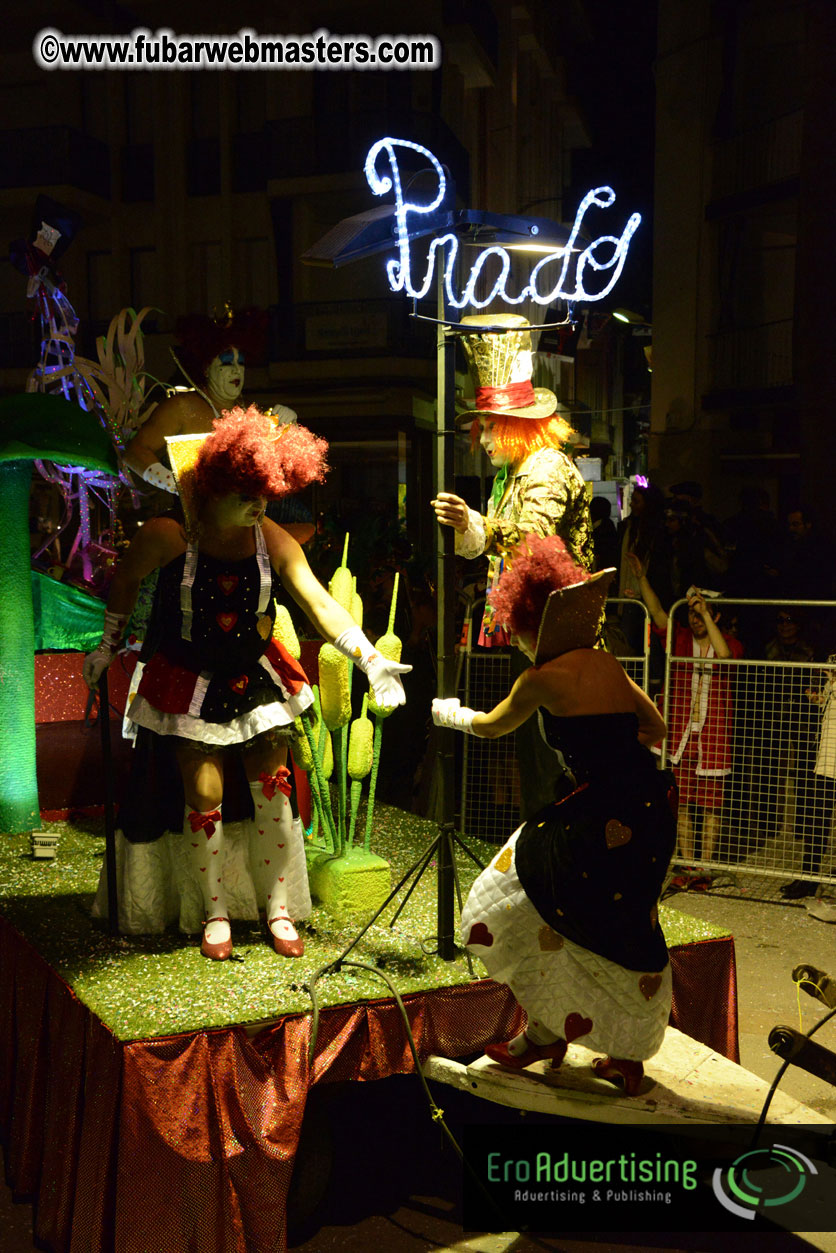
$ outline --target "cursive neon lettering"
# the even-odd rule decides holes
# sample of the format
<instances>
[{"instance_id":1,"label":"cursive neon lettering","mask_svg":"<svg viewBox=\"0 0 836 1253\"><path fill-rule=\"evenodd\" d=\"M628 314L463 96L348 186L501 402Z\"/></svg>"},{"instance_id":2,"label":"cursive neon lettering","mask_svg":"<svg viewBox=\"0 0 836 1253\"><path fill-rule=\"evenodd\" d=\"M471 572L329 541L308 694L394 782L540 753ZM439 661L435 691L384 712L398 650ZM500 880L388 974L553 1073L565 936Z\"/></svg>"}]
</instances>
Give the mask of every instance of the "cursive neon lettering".
<instances>
[{"instance_id":1,"label":"cursive neon lettering","mask_svg":"<svg viewBox=\"0 0 836 1253\"><path fill-rule=\"evenodd\" d=\"M443 265L443 283L448 304L455 309L483 308L496 300L512 306L529 300L546 307L560 300L573 303L598 301L607 296L621 275L633 235L641 222L641 214L631 214L620 236L606 235L597 238L577 254L571 286L570 271L581 226L589 208L609 209L617 197L608 185L589 190L579 206L566 244L547 252L532 269L527 285L515 295L507 288L511 273L511 255L506 248L495 244L483 249L478 255L459 294L453 290L453 280L461 242L453 231L433 238L428 247L426 272L418 285L413 279L410 234L419 224L409 222L444 208L449 186L442 165L428 149L411 141L388 137L375 142L367 155L364 172L371 191L378 196L394 191L397 255L385 264L391 291L402 291L418 301L428 295L434 279L437 265ZM437 178L435 197L422 205L405 199L396 149L406 148L425 156ZM498 272L488 296L480 300L475 289L489 262L498 262ZM583 279L588 270L592 275L610 272L607 283L599 291L587 291ZM545 290L548 279L546 268L559 263L557 279ZM382 153L388 160L389 172L381 174L376 166Z\"/></svg>"}]
</instances>

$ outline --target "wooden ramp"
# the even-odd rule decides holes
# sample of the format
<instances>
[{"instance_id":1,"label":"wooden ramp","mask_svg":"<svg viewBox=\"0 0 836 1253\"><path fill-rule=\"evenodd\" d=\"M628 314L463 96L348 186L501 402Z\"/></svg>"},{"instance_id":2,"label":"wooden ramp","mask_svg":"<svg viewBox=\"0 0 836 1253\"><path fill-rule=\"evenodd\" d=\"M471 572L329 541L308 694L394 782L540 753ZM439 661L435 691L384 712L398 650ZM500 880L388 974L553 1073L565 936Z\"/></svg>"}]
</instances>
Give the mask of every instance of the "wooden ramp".
<instances>
[{"instance_id":1,"label":"wooden ramp","mask_svg":"<svg viewBox=\"0 0 836 1253\"><path fill-rule=\"evenodd\" d=\"M627 1098L615 1085L594 1075L591 1064L597 1054L577 1044L571 1044L559 1070L552 1072L548 1061L538 1062L521 1072L507 1069L483 1056L470 1065L432 1055L422 1067L424 1076L508 1107L575 1119L626 1124L757 1123L770 1085L749 1071L669 1026L661 1049L645 1066L645 1075L639 1095ZM779 1090L772 1098L767 1123L833 1124L831 1120Z\"/></svg>"}]
</instances>

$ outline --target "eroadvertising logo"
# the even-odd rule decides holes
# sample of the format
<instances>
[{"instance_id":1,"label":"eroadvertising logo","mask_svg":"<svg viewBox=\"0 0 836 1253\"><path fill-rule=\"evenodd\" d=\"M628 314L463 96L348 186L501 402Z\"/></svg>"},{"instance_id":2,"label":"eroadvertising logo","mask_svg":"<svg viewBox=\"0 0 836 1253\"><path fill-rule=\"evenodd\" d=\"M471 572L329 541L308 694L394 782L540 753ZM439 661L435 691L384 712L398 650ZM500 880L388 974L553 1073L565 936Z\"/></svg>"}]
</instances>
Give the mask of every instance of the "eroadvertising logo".
<instances>
[{"instance_id":1,"label":"eroadvertising logo","mask_svg":"<svg viewBox=\"0 0 836 1253\"><path fill-rule=\"evenodd\" d=\"M465 1230L516 1230L554 1234L588 1231L674 1231L833 1230L836 1223L836 1139L832 1128L779 1125L763 1128L754 1142L754 1127L744 1125L640 1126L527 1120L518 1124L472 1126L464 1129L463 1217Z\"/></svg>"},{"instance_id":2,"label":"eroadvertising logo","mask_svg":"<svg viewBox=\"0 0 836 1253\"><path fill-rule=\"evenodd\" d=\"M716 1168L713 1174L712 1185L715 1196L726 1209L737 1216L751 1220L761 1211L790 1203L801 1195L810 1176L819 1173L814 1163L797 1149L777 1143L770 1148L751 1150L740 1155L726 1168Z\"/></svg>"}]
</instances>

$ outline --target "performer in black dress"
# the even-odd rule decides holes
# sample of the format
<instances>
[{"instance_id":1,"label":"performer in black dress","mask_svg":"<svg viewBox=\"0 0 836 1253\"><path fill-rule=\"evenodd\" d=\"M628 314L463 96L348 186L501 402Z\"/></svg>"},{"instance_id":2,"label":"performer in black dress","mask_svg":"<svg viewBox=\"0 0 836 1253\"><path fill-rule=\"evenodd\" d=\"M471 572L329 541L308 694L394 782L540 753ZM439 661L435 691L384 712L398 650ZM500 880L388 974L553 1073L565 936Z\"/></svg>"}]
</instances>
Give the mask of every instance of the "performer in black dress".
<instances>
[{"instance_id":1,"label":"performer in black dress","mask_svg":"<svg viewBox=\"0 0 836 1253\"><path fill-rule=\"evenodd\" d=\"M434 721L489 739L510 732L539 708L543 733L552 750L560 750L575 781L574 791L544 808L520 827L474 884L462 914L462 938L496 980L507 983L528 1015L527 1027L516 1039L486 1048L489 1058L518 1069L548 1057L558 1067L573 1039L608 1054L594 1063L601 1077L623 1080L626 1093L636 1094L643 1074L642 1063L660 1048L670 1013L671 987L667 947L658 920L658 900L675 842L675 790L671 774L658 771L648 746L664 737L665 726L650 698L630 680L614 656L592 647L612 570L590 575L573 565L559 537L527 537L510 556L509 565L493 595L495 612L534 664L517 679L509 695L487 714L463 708L456 699L433 702Z\"/></svg>"},{"instance_id":2,"label":"performer in black dress","mask_svg":"<svg viewBox=\"0 0 836 1253\"><path fill-rule=\"evenodd\" d=\"M291 958L303 954L303 944L293 925L288 893L291 879L304 877L304 851L293 837L285 761L295 719L314 699L303 670L272 635L279 578L321 634L366 673L379 703L392 706L405 700L399 674L412 668L386 659L374 649L347 612L336 603L315 578L297 541L264 516L267 503L324 476L326 444L300 426L278 424L254 408L233 410L215 421L212 435L181 436L194 458L174 456L187 527L172 518L154 518L141 528L120 563L111 585L102 644L85 658L84 677L92 689L117 650L142 580L155 568L160 572L141 679L128 711L129 720L173 743L185 795L184 833L192 872L200 887L206 917L201 952L218 961L231 956L232 944L223 873L224 855L222 811L225 749L240 747L253 796L256 836L254 849L263 886L269 937L277 953Z\"/></svg>"}]
</instances>

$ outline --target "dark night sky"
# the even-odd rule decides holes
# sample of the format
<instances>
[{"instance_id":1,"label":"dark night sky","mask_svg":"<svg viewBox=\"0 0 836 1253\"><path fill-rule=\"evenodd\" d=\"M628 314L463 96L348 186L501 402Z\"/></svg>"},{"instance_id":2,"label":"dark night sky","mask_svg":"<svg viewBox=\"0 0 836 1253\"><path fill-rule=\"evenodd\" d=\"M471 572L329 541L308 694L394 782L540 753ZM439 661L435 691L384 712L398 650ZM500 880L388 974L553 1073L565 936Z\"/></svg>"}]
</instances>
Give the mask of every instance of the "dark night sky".
<instances>
[{"instance_id":1,"label":"dark night sky","mask_svg":"<svg viewBox=\"0 0 836 1253\"><path fill-rule=\"evenodd\" d=\"M649 313L651 294L654 122L655 86L653 67L656 44L656 0L586 0L583 8L593 33L592 41L573 52L569 65L569 90L580 103L591 135L592 148L574 154L572 186L567 208L593 186L609 183L618 197L609 213L616 218L608 229L616 235L631 212L640 211L643 221L633 240L625 269L618 285L618 304Z\"/></svg>"}]
</instances>

